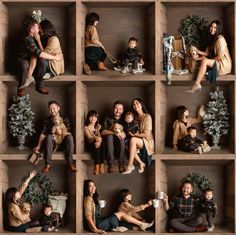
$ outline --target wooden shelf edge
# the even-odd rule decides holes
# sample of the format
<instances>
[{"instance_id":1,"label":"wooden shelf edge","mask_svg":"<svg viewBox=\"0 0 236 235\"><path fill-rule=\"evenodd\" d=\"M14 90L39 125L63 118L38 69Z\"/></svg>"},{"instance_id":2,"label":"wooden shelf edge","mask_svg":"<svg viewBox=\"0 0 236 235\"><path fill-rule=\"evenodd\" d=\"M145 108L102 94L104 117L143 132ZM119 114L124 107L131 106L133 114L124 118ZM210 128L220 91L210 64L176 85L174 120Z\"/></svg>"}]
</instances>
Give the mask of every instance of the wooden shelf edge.
<instances>
[{"instance_id":1,"label":"wooden shelf edge","mask_svg":"<svg viewBox=\"0 0 236 235\"><path fill-rule=\"evenodd\" d=\"M23 154L23 153L21 154L0 154L0 160L11 161L20 160L24 160L28 161L29 155L31 154L27 153ZM55 160L60 160L58 161L65 160L66 160L63 153L56 153L55 155L54 153L52 159ZM78 160L76 154L73 154L73 160Z\"/></svg>"}]
</instances>

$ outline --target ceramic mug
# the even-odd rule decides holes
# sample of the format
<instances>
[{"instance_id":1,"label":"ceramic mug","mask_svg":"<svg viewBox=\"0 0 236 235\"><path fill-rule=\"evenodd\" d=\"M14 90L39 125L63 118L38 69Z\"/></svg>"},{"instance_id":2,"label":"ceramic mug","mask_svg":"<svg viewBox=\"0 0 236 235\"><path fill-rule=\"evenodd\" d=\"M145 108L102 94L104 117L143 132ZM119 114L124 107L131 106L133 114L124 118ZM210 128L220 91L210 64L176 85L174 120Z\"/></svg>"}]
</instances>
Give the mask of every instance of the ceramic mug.
<instances>
[{"instance_id":1,"label":"ceramic mug","mask_svg":"<svg viewBox=\"0 0 236 235\"><path fill-rule=\"evenodd\" d=\"M103 208L106 206L106 201L104 200L99 200L99 205L102 209Z\"/></svg>"},{"instance_id":2,"label":"ceramic mug","mask_svg":"<svg viewBox=\"0 0 236 235\"><path fill-rule=\"evenodd\" d=\"M163 200L164 198L164 192L158 192L157 195L157 199Z\"/></svg>"},{"instance_id":3,"label":"ceramic mug","mask_svg":"<svg viewBox=\"0 0 236 235\"><path fill-rule=\"evenodd\" d=\"M154 208L156 208L160 207L161 203L161 200L157 199L153 199L152 202Z\"/></svg>"}]
</instances>

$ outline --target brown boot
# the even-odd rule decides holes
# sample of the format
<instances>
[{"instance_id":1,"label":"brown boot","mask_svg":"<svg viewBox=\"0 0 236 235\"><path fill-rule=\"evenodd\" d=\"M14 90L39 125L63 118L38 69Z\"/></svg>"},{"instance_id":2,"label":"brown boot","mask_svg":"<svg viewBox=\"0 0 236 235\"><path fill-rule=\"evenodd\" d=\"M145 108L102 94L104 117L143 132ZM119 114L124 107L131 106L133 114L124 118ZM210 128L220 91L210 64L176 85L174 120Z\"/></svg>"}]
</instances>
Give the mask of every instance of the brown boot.
<instances>
[{"instance_id":1,"label":"brown boot","mask_svg":"<svg viewBox=\"0 0 236 235\"><path fill-rule=\"evenodd\" d=\"M73 164L68 164L68 169L73 172L77 172L76 166Z\"/></svg>"},{"instance_id":2,"label":"brown boot","mask_svg":"<svg viewBox=\"0 0 236 235\"><path fill-rule=\"evenodd\" d=\"M98 69L101 70L105 71L108 70L105 66L104 62L98 62Z\"/></svg>"},{"instance_id":3,"label":"brown boot","mask_svg":"<svg viewBox=\"0 0 236 235\"><path fill-rule=\"evenodd\" d=\"M17 92L17 96L21 97L25 96L25 91L24 93L25 89L18 89Z\"/></svg>"},{"instance_id":4,"label":"brown boot","mask_svg":"<svg viewBox=\"0 0 236 235\"><path fill-rule=\"evenodd\" d=\"M94 164L94 169L93 173L94 175L98 175L99 173L99 165L97 163L95 166Z\"/></svg>"},{"instance_id":5,"label":"brown boot","mask_svg":"<svg viewBox=\"0 0 236 235\"><path fill-rule=\"evenodd\" d=\"M42 170L43 173L46 174L50 171L51 167L48 163L47 166L46 164Z\"/></svg>"},{"instance_id":6,"label":"brown boot","mask_svg":"<svg viewBox=\"0 0 236 235\"><path fill-rule=\"evenodd\" d=\"M104 165L105 164L100 164L99 166L99 170L100 174L103 174L105 172Z\"/></svg>"},{"instance_id":7,"label":"brown boot","mask_svg":"<svg viewBox=\"0 0 236 235\"><path fill-rule=\"evenodd\" d=\"M113 164L109 164L107 170L108 173L114 173L114 165Z\"/></svg>"},{"instance_id":8,"label":"brown boot","mask_svg":"<svg viewBox=\"0 0 236 235\"><path fill-rule=\"evenodd\" d=\"M49 94L49 93L48 89L44 87L39 87L41 88L37 88L36 91L37 91L41 94Z\"/></svg>"}]
</instances>

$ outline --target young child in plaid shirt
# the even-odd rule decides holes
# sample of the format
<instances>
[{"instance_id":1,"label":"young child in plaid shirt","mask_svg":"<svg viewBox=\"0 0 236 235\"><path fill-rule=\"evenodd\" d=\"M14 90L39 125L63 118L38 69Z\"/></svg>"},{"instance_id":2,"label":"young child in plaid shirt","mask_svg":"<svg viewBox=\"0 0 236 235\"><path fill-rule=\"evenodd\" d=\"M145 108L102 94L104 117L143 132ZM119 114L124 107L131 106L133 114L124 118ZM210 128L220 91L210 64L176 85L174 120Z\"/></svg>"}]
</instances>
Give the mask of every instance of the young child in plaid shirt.
<instances>
[{"instance_id":1,"label":"young child in plaid shirt","mask_svg":"<svg viewBox=\"0 0 236 235\"><path fill-rule=\"evenodd\" d=\"M212 232L214 230L214 226L213 221L214 219L217 215L217 205L215 199L213 197L213 190L211 189L206 189L204 193L204 198L200 200L199 204L200 206L200 212L204 213L206 216L206 217L208 224L208 228L207 226L208 231Z\"/></svg>"}]
</instances>

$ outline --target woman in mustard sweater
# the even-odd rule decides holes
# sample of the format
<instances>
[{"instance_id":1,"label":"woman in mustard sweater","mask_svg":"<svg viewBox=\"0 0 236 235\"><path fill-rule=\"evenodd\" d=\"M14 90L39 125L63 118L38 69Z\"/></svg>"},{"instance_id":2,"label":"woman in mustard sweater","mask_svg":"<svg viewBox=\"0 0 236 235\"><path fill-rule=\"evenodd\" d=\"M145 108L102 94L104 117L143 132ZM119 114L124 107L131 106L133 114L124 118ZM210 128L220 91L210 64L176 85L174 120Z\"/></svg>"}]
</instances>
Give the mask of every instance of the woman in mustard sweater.
<instances>
[{"instance_id":1,"label":"woman in mustard sweater","mask_svg":"<svg viewBox=\"0 0 236 235\"><path fill-rule=\"evenodd\" d=\"M85 41L85 61L86 63L84 67L84 71L88 76L91 72L90 69L92 69L107 70L106 65L105 67L104 62L106 58L106 54L104 50L104 47L100 40L96 27L98 23L100 18L99 15L93 12L88 15L87 14L86 20Z\"/></svg>"},{"instance_id":2,"label":"woman in mustard sweater","mask_svg":"<svg viewBox=\"0 0 236 235\"><path fill-rule=\"evenodd\" d=\"M36 171L32 171L27 179L22 184L18 189L14 187L8 189L6 193L6 201L8 216L8 228L10 231L17 232L25 232L25 230L31 227L38 225L38 223L36 222L25 222L25 221L29 216L29 214L22 213L20 207L19 200L22 196L29 183L29 182L37 173Z\"/></svg>"}]
</instances>

